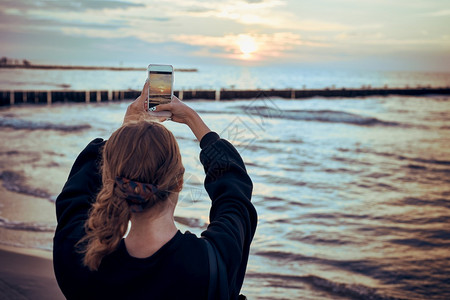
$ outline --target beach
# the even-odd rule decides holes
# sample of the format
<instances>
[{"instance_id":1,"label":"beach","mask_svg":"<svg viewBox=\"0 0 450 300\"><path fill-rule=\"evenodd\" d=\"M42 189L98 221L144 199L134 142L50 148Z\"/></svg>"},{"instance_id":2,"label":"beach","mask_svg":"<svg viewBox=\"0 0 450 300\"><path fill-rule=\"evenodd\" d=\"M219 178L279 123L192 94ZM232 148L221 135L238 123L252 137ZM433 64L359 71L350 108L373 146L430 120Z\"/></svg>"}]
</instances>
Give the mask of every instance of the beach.
<instances>
[{"instance_id":1,"label":"beach","mask_svg":"<svg viewBox=\"0 0 450 300\"><path fill-rule=\"evenodd\" d=\"M5 300L46 299L50 299L54 300L65 299L58 286L54 275L51 255L48 251L11 247L0 245L0 298Z\"/></svg>"}]
</instances>

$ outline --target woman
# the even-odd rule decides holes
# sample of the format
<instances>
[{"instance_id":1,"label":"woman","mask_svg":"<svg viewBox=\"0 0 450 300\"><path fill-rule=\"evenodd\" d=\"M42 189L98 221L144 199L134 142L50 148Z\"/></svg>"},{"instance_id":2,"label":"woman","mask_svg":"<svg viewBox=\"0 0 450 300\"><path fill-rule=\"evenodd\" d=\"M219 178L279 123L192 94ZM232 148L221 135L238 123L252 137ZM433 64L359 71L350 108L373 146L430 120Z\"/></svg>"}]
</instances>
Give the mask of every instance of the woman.
<instances>
[{"instance_id":1,"label":"woman","mask_svg":"<svg viewBox=\"0 0 450 300\"><path fill-rule=\"evenodd\" d=\"M54 267L59 286L68 299L206 299L236 299L243 283L251 242L256 229L257 215L251 201L252 183L246 171L243 161L234 147L209 129L196 112L174 97L171 103L157 106L156 111L171 111L173 121L188 125L200 143L200 159L206 173L205 187L212 201L209 225L200 238L189 232L181 233L176 227L174 221L174 211L183 182L184 169L177 143L172 133L159 123L146 121L148 114L144 108L144 101L147 97L147 83L141 95L128 107L123 126L113 133L109 140L95 139L80 153L73 166L63 190L56 200L57 226L54 239ZM217 288L210 288L211 269L219 267ZM222 264L211 263L205 238L209 242L217 258ZM124 239L129 219L133 225Z\"/></svg>"}]
</instances>

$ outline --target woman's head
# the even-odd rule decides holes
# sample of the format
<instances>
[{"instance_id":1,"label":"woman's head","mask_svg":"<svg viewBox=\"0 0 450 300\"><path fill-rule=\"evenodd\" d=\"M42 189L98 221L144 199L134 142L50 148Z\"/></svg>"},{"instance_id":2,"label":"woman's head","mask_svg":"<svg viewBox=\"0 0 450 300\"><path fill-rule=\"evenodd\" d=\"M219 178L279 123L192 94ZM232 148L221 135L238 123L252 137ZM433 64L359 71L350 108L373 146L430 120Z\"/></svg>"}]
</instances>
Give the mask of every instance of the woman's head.
<instances>
[{"instance_id":1,"label":"woman's head","mask_svg":"<svg viewBox=\"0 0 450 300\"><path fill-rule=\"evenodd\" d=\"M103 158L102 173L103 185L109 185L114 184L116 178L121 177L138 182L156 185L158 190L155 194L149 201L148 208L165 201L170 193L179 192L181 188L184 169L178 145L175 138L172 133L159 123L144 121L124 125L115 132L106 143L103 152ZM122 191L116 186L113 193L123 199Z\"/></svg>"},{"instance_id":2,"label":"woman's head","mask_svg":"<svg viewBox=\"0 0 450 300\"><path fill-rule=\"evenodd\" d=\"M148 194L140 208L144 213L150 211L164 209L174 203L169 202L177 200L169 196L180 191L182 186L184 170L178 145L172 133L159 123L144 121L134 123L127 123L113 133L103 148L102 173L102 187L92 208L86 224L87 235L79 243L87 242L83 252L85 253L84 264L92 270L96 270L104 256L114 251L125 233L131 216L135 211L131 209L128 199L129 193L118 184L118 177L121 183L130 181L156 187L152 193Z\"/></svg>"}]
</instances>

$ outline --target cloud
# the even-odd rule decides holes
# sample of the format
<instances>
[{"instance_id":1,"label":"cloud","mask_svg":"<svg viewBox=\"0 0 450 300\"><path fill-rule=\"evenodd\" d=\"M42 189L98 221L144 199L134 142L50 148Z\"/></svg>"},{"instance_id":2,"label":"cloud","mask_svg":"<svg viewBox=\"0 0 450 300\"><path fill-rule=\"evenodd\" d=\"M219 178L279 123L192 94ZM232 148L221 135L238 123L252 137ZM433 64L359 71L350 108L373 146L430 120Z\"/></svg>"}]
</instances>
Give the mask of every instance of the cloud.
<instances>
[{"instance_id":1,"label":"cloud","mask_svg":"<svg viewBox=\"0 0 450 300\"><path fill-rule=\"evenodd\" d=\"M383 53L407 51L413 48L428 54L437 49L443 52L450 50L450 38L446 29L446 17L450 16L450 11L444 0L439 0L432 4L423 0L418 0L405 6L406 0L395 2L384 0L376 2L351 0L312 2L289 0L162 0L145 1L141 0L94 1L84 0L61 1L17 0L0 0L0 43L3 49L12 49L19 39L24 54L27 50L30 56L35 55L37 47L27 47L25 38L31 32L36 32L38 41L64 51L62 46L56 45L54 36L81 41L100 42L108 45L113 58L116 48L125 47L143 52L138 55L147 56L149 49L165 50L164 55L196 60L216 60L221 57L227 62L240 63L242 59L266 62L276 62L288 59L300 61L315 55L321 58L327 56L341 58L364 54L377 55ZM256 49L243 58L243 35L254 41ZM79 43L78 48L94 47L89 53L97 53L98 45ZM73 51L73 46L65 51Z\"/></svg>"},{"instance_id":2,"label":"cloud","mask_svg":"<svg viewBox=\"0 0 450 300\"><path fill-rule=\"evenodd\" d=\"M124 10L141 9L143 4L134 3L122 1L88 1L84 0L66 1L18 1L5 0L0 3L0 9L2 16L0 23L5 27L10 26L11 31L25 30L39 26L53 31L58 30L59 26L67 27L90 28L100 28L113 30L127 25L127 19L115 16L124 15ZM155 21L165 21L164 17L152 17L151 19ZM14 21L15 27L13 27L10 20L20 20L20 22ZM99 10L108 11L100 14Z\"/></svg>"},{"instance_id":3,"label":"cloud","mask_svg":"<svg viewBox=\"0 0 450 300\"><path fill-rule=\"evenodd\" d=\"M167 36L173 34L177 30L186 35L194 32L201 36L215 35L237 34L247 31L243 26L260 26L253 32L260 32L267 28L277 32L293 32L298 31L321 32L345 30L349 27L338 23L318 21L313 19L297 21L292 12L275 10L284 7L286 3L280 0L247 1L241 0L204 1L194 0L182 0L167 1L161 0L157 3L143 7L142 3L119 1L88 1L84 0L68 1L17 1L16 9L12 7L15 1L6 0L0 7L5 7L5 14L22 18L21 24L17 23L17 29L10 28L14 30L26 30L32 26L39 26L47 29L51 32L58 30L68 35L112 38L137 37L144 41L159 42L170 40ZM181 22L192 24L189 26L181 25ZM2 21L5 27L11 23ZM106 13L98 13L102 8ZM160 25L155 23L163 23L168 25ZM217 26L210 26L211 22Z\"/></svg>"},{"instance_id":4,"label":"cloud","mask_svg":"<svg viewBox=\"0 0 450 300\"><path fill-rule=\"evenodd\" d=\"M68 36L80 36L100 38L104 38L108 39L115 38L113 39L127 37L130 35L124 30L119 28L118 30L110 31L112 30L107 30L87 28L71 27L66 27L64 26L59 28L60 31Z\"/></svg>"},{"instance_id":5,"label":"cloud","mask_svg":"<svg viewBox=\"0 0 450 300\"><path fill-rule=\"evenodd\" d=\"M387 35L381 32L368 33L366 32L347 32L339 34L334 37L334 40L340 42L345 42L346 46L363 45L376 45L385 46L384 48L389 51L392 47L397 46L408 46L439 45L445 45L450 46L450 42L445 36L437 37L429 37L428 31L422 30L421 35L415 38L395 38Z\"/></svg>"},{"instance_id":6,"label":"cloud","mask_svg":"<svg viewBox=\"0 0 450 300\"><path fill-rule=\"evenodd\" d=\"M445 10L441 10L434 12L426 14L428 16L435 17L439 17L450 16L450 9L443 9Z\"/></svg>"},{"instance_id":7,"label":"cloud","mask_svg":"<svg viewBox=\"0 0 450 300\"><path fill-rule=\"evenodd\" d=\"M0 18L1 20L0 27L4 28L17 29L14 31L22 31L27 30L31 27L36 28L36 27L45 28L49 30L55 31L56 28L66 27L87 28L99 29L108 30L115 30L119 29L123 25L122 22L100 24L100 23L88 23L79 21L75 21L55 19L30 19L23 15L10 15L0 12ZM21 28L25 23L27 28L28 29Z\"/></svg>"},{"instance_id":8,"label":"cloud","mask_svg":"<svg viewBox=\"0 0 450 300\"><path fill-rule=\"evenodd\" d=\"M95 10L116 9L120 9L124 10L133 7L145 7L145 5L141 3L137 3L125 1L103 0L105 1L93 0L82 0L60 1L31 1L9 0L2 0L1 6L3 9L7 8L11 8L16 9L20 11L26 11L36 9L50 11L78 11Z\"/></svg>"},{"instance_id":9,"label":"cloud","mask_svg":"<svg viewBox=\"0 0 450 300\"><path fill-rule=\"evenodd\" d=\"M0 27L6 31L15 32L25 32L37 28L41 29L42 40L45 40L56 32L61 32L66 35L105 38L109 39L114 38L133 37L135 30L132 25L141 19L141 22L148 24L169 22L170 18L160 15L148 17L142 9L145 5L138 3L119 1L31 1L13 1L7 0L0 3ZM137 28L144 31L147 27ZM102 10L101 14L98 10Z\"/></svg>"},{"instance_id":10,"label":"cloud","mask_svg":"<svg viewBox=\"0 0 450 300\"><path fill-rule=\"evenodd\" d=\"M287 22L289 21L285 21L286 27L298 30L305 31L314 31L318 32L322 31L327 32L341 31L351 29L351 26L346 25L341 23L331 22L317 21L319 20L309 19L311 20L306 20L295 22L296 21Z\"/></svg>"},{"instance_id":11,"label":"cloud","mask_svg":"<svg viewBox=\"0 0 450 300\"><path fill-rule=\"evenodd\" d=\"M213 18L226 19L245 24L261 24L271 26L273 17L277 13L272 9L285 5L284 1L277 0L255 1L232 0L214 1L205 1L188 0L178 2L179 7L184 7L184 9L172 11L172 13L179 16L188 16L200 18ZM196 9L192 9L193 6Z\"/></svg>"},{"instance_id":12,"label":"cloud","mask_svg":"<svg viewBox=\"0 0 450 300\"><path fill-rule=\"evenodd\" d=\"M185 9L179 10L174 10L170 13L179 16L188 16L196 18L223 19L246 25L258 25L264 28L270 28L282 30L319 31L340 31L349 29L350 26L336 22L324 21L312 18L308 19L299 19L298 15L286 9L286 2L279 0L253 1L236 0L210 1L205 1L187 0L178 2L179 7L185 7Z\"/></svg>"},{"instance_id":13,"label":"cloud","mask_svg":"<svg viewBox=\"0 0 450 300\"><path fill-rule=\"evenodd\" d=\"M279 32L271 34L230 34L223 36L184 35L177 35L173 36L173 40L182 43L199 47L195 55L204 55L206 54L229 59L248 59L261 61L281 56L287 52L299 46L308 47L328 47L328 44L302 40L300 35L289 32ZM256 50L250 56L242 54L240 42L244 37L249 37L254 40Z\"/></svg>"},{"instance_id":14,"label":"cloud","mask_svg":"<svg viewBox=\"0 0 450 300\"><path fill-rule=\"evenodd\" d=\"M104 0L100 1L84 0L75 1L71 0L73 1L66 1L73 4L74 4L79 7L79 8L84 10L89 9L97 10L112 9L122 9L120 10L127 9L133 7L145 7L145 5L141 3L136 3L125 1L112 1ZM67 2L65 1L58 1L58 3ZM56 2L54 1L47 1L50 2Z\"/></svg>"}]
</instances>

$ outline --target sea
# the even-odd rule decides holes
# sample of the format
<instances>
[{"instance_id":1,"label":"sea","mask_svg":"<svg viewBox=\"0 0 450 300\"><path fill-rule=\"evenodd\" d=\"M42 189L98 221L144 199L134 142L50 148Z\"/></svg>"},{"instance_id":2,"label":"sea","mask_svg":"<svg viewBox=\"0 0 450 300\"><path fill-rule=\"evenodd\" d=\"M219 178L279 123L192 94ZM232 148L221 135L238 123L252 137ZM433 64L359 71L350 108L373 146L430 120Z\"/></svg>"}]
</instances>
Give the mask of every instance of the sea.
<instances>
[{"instance_id":1,"label":"sea","mask_svg":"<svg viewBox=\"0 0 450 300\"><path fill-rule=\"evenodd\" d=\"M190 101L186 103L200 114L210 128L232 143L242 155L254 185L252 200L258 212L259 222L252 246L242 293L250 299L450 299L450 97L445 95L407 96L384 96L352 98L314 98L295 100L267 97L262 93L254 99L227 101ZM0 244L51 251L53 234L56 224L54 203L66 180L72 164L81 150L95 137L108 138L122 123L130 99L119 102L99 103L60 103L52 105L21 105L0 108ZM204 67L195 72L175 72L175 90L185 89L330 88L450 86L450 73L333 71L297 70L293 68ZM145 71L101 71L0 69L0 90L86 90L105 89L114 90L141 89L145 79ZM199 146L194 136L185 125L168 121L163 123L173 132L179 143L186 171L185 182L175 214L176 223L182 232L188 230L199 235L207 227L210 202L203 186L204 174L199 159Z\"/></svg>"}]
</instances>

